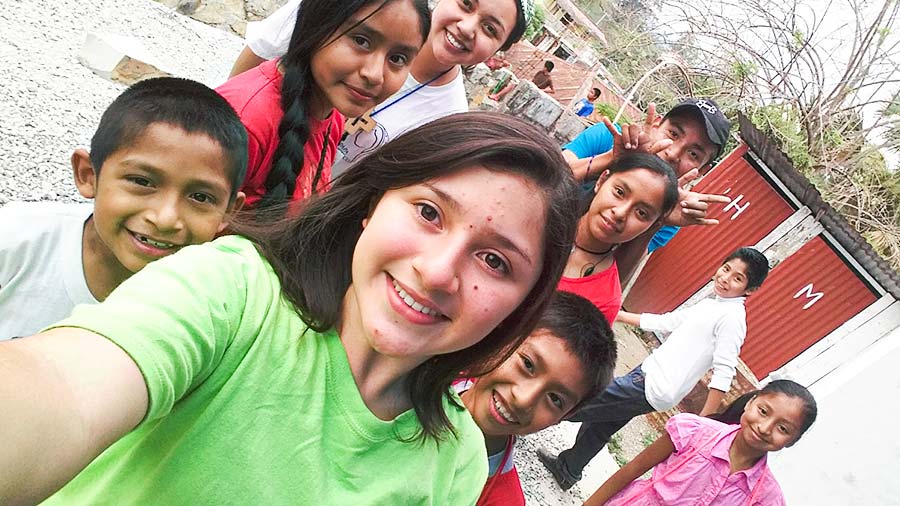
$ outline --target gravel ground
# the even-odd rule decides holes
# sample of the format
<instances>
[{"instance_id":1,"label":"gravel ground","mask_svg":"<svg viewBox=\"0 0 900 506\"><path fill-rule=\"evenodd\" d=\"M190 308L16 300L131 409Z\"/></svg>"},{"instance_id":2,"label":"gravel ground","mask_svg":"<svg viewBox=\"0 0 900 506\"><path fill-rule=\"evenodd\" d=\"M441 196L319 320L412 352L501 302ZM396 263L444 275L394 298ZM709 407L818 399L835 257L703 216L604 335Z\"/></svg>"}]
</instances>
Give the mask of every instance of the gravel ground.
<instances>
[{"instance_id":1,"label":"gravel ground","mask_svg":"<svg viewBox=\"0 0 900 506\"><path fill-rule=\"evenodd\" d=\"M242 46L242 39L177 14L149 0L0 0L0 64L4 70L0 78L0 110L4 111L0 125L0 205L13 200L38 201L81 201L73 185L69 160L72 149L87 147L102 111L125 87L101 78L78 62L78 53L88 31L126 35L139 39L165 70L177 76L191 78L215 87L225 80L232 63ZM605 449L585 471L585 480L568 492L561 491L533 455L536 448L543 445L560 451L573 442L579 424L565 423L523 439L517 461L529 505L578 505L618 467L615 461ZM626 372L646 356L646 350L634 335L623 328L617 328L620 349L617 375ZM621 433L621 457L629 460L643 448L642 436L653 431L643 418L632 421Z\"/></svg>"},{"instance_id":2,"label":"gravel ground","mask_svg":"<svg viewBox=\"0 0 900 506\"><path fill-rule=\"evenodd\" d=\"M192 78L214 86L225 80L232 62L242 47L242 41L237 37L181 16L148 0L0 0L0 64L3 70L0 80L0 108L3 112L0 131L0 204L15 200L78 200L69 166L69 157L75 147L86 147L103 110L120 93L124 86L104 80L79 63L78 54L88 31L114 33L137 37L166 70L178 76Z\"/></svg>"}]
</instances>

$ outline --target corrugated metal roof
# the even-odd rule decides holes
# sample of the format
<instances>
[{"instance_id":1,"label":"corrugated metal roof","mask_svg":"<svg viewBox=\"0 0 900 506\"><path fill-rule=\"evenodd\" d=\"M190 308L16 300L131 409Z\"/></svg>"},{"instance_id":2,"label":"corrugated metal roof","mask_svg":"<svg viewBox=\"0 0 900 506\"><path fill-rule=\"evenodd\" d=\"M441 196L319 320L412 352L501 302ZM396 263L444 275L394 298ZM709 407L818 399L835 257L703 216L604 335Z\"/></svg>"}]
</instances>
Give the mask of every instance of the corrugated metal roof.
<instances>
[{"instance_id":1,"label":"corrugated metal roof","mask_svg":"<svg viewBox=\"0 0 900 506\"><path fill-rule=\"evenodd\" d=\"M788 157L764 134L755 127L744 114L739 114L740 135L754 152L792 193L818 217L821 224L879 284L886 291L896 298L900 300L900 275L881 257L876 253L868 243L837 211L824 201L815 186L796 170Z\"/></svg>"},{"instance_id":2,"label":"corrugated metal roof","mask_svg":"<svg viewBox=\"0 0 900 506\"><path fill-rule=\"evenodd\" d=\"M878 299L878 297L821 237L815 237L774 269L758 292L747 299L747 335L740 357L760 379L788 362Z\"/></svg>"},{"instance_id":3,"label":"corrugated metal roof","mask_svg":"<svg viewBox=\"0 0 900 506\"><path fill-rule=\"evenodd\" d=\"M723 259L739 247L756 244L796 211L742 156L746 151L746 146L742 145L730 154L693 189L703 193L725 194L733 199L731 204L713 206L707 216L720 220L720 224L715 226L694 226L682 228L667 246L654 252L631 289L625 302L627 311L661 313L673 310L709 281Z\"/></svg>"}]
</instances>

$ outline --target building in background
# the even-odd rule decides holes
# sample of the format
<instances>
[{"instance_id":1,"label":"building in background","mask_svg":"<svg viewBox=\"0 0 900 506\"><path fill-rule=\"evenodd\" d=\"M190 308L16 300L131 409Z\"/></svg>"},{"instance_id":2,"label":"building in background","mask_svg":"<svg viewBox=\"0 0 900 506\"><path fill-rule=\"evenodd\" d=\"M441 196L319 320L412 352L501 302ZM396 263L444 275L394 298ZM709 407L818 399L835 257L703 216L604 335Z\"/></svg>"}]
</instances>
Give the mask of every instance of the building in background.
<instances>
[{"instance_id":1,"label":"building in background","mask_svg":"<svg viewBox=\"0 0 900 506\"><path fill-rule=\"evenodd\" d=\"M745 118L739 117L741 144L696 185L695 191L728 195L732 202L714 209L709 216L721 221L716 227L688 227L651 257L624 299L627 311L662 313L693 303L712 294L710 278L722 258L739 246L751 245L764 252L773 268L763 286L747 300L747 336L742 350L736 391L746 390L773 379L788 378L810 387L820 405L819 420L797 446L773 456L773 467L790 504L842 505L859 504L897 504L900 484L895 478L900 447L893 424L900 412L895 400L900 392L900 376L896 371L900 355L900 277L830 205L772 142ZM706 387L699 385L678 409L696 412Z\"/></svg>"}]
</instances>

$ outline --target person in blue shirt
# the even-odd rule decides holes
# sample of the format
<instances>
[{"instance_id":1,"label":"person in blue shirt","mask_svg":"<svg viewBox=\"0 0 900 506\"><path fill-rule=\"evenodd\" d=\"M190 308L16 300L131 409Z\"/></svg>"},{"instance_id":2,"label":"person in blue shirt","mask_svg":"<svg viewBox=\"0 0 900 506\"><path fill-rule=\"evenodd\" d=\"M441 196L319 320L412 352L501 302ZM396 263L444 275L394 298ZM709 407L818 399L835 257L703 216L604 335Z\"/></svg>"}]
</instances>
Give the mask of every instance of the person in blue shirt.
<instances>
[{"instance_id":1,"label":"person in blue shirt","mask_svg":"<svg viewBox=\"0 0 900 506\"><path fill-rule=\"evenodd\" d=\"M601 94L601 89L594 87L588 93L587 97L580 100L573 106L573 112L577 115L583 117L589 117L594 111L594 106L593 102L599 98Z\"/></svg>"},{"instance_id":2,"label":"person in blue shirt","mask_svg":"<svg viewBox=\"0 0 900 506\"><path fill-rule=\"evenodd\" d=\"M655 153L672 166L683 185L708 171L725 148L731 125L716 102L708 98L689 98L678 104L662 117L658 116L654 104L650 104L644 124L615 125L605 116L602 122L588 128L563 147L563 153L577 179L586 183L596 180L606 169L614 158L632 150ZM674 236L680 226L693 225L713 225L719 222L705 217L709 204L730 202L727 197L683 191L680 204L666 219L637 238L619 247L615 254L623 283L630 278L649 248L658 249Z\"/></svg>"}]
</instances>

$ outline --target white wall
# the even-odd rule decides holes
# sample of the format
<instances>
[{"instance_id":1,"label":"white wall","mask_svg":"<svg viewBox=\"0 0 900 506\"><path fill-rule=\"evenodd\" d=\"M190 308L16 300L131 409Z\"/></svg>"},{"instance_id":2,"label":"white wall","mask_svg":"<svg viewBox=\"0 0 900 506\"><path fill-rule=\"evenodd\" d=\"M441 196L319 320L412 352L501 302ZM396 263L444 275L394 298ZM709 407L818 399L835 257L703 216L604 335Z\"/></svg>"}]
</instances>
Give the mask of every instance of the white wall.
<instances>
[{"instance_id":1,"label":"white wall","mask_svg":"<svg viewBox=\"0 0 900 506\"><path fill-rule=\"evenodd\" d=\"M795 446L770 456L771 466L791 506L814 505L819 506L900 505L900 392L900 327L895 329L827 375L810 387L819 404L819 416L812 428ZM886 311L900 311L896 304Z\"/></svg>"}]
</instances>

